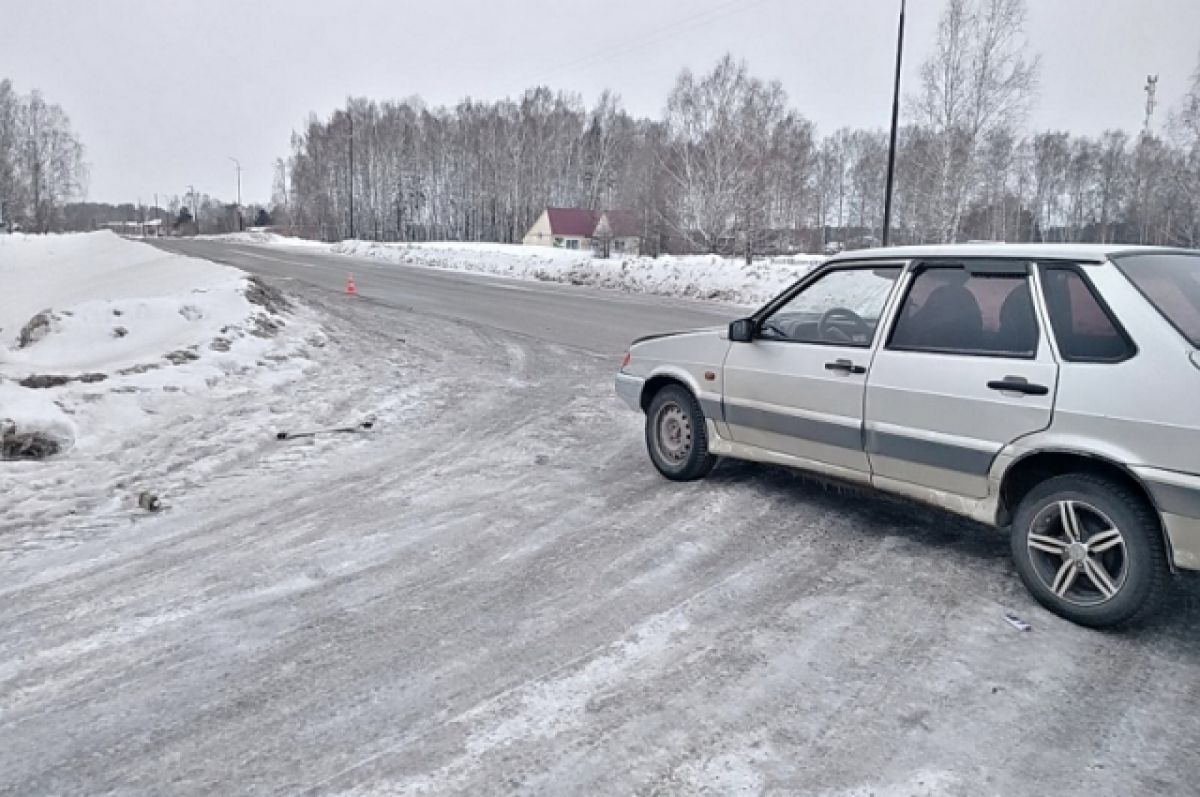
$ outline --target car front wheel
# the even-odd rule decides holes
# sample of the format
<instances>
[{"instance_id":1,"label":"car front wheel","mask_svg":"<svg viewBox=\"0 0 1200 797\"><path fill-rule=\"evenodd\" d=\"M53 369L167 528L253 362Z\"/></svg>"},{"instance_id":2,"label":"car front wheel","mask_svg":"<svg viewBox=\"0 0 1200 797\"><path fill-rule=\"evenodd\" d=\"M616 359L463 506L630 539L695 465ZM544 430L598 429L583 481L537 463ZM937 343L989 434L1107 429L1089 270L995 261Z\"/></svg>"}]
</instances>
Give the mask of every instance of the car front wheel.
<instances>
[{"instance_id":1,"label":"car front wheel","mask_svg":"<svg viewBox=\"0 0 1200 797\"><path fill-rule=\"evenodd\" d=\"M1016 513L1012 535L1012 553L1021 578L1034 597L1048 609L1076 623L1092 627L1107 627L1131 622L1153 610L1165 590L1169 574L1165 546L1155 512L1140 495L1116 480L1089 474L1071 474L1051 478L1034 488L1022 501Z\"/></svg>"},{"instance_id":2,"label":"car front wheel","mask_svg":"<svg viewBox=\"0 0 1200 797\"><path fill-rule=\"evenodd\" d=\"M662 475L671 480L686 481L702 478L710 472L715 464L717 458L709 453L705 420L697 400L691 392L679 385L667 385L655 395L647 408L645 433L647 447L651 460Z\"/></svg>"}]
</instances>

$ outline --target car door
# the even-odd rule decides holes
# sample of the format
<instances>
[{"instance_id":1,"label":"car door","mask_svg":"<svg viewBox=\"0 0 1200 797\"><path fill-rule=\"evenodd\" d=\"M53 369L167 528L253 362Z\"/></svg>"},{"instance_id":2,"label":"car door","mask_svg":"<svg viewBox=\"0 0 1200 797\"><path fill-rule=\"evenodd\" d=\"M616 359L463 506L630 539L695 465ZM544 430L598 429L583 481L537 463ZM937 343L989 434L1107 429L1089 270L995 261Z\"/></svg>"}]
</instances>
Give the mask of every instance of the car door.
<instances>
[{"instance_id":1,"label":"car door","mask_svg":"<svg viewBox=\"0 0 1200 797\"><path fill-rule=\"evenodd\" d=\"M869 466L863 449L862 430L865 379L880 319L903 265L893 263L847 265L825 271L790 296L786 294L755 317L756 329L752 341L731 343L724 365L724 416L732 439L739 443L801 459L842 475L867 477Z\"/></svg>"},{"instance_id":2,"label":"car door","mask_svg":"<svg viewBox=\"0 0 1200 797\"><path fill-rule=\"evenodd\" d=\"M994 457L1007 443L1049 426L1059 370L1039 320L1030 264L1021 261L969 260L955 263L935 262L913 264L892 321L890 333L873 361L866 389L866 446L875 482L882 487L896 487L896 482L933 488L978 499L988 495L988 474Z\"/></svg>"}]
</instances>

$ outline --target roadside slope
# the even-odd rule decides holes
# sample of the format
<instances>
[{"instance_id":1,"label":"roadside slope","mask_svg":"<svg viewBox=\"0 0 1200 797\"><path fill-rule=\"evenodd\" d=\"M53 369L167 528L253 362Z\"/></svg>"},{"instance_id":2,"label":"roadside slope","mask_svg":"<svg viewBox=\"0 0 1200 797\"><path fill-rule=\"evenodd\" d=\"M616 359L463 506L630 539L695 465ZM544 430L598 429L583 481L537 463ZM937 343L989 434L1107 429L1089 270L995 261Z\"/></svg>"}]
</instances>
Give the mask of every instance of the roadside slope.
<instances>
[{"instance_id":1,"label":"roadside slope","mask_svg":"<svg viewBox=\"0 0 1200 797\"><path fill-rule=\"evenodd\" d=\"M0 455L0 490L7 499L0 508L0 555L25 545L43 545L58 522L98 522L98 513L112 520L136 509L142 492L173 497L212 463L200 455L206 445L225 441L223 457L236 456L239 432L274 421L268 395L285 392L314 365L308 351L325 340L315 316L239 270L169 253L104 232L61 236L0 236L0 281L6 288L0 315Z\"/></svg>"}]
</instances>

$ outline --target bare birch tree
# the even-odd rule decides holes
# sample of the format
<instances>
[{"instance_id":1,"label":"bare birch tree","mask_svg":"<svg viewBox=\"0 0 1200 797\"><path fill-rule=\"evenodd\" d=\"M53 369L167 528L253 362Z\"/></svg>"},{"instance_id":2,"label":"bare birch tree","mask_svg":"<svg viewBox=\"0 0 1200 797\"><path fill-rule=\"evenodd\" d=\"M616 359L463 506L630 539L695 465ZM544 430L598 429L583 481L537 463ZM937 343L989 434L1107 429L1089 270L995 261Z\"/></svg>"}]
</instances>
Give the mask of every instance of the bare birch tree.
<instances>
[{"instance_id":1,"label":"bare birch tree","mask_svg":"<svg viewBox=\"0 0 1200 797\"><path fill-rule=\"evenodd\" d=\"M1027 57L1024 36L1027 0L949 0L939 23L934 52L922 67L922 92L915 105L919 115L935 136L937 146L930 152L934 159L923 166L938 173L934 195L929 198L935 217L935 239L945 242L956 240L969 192L978 175L979 149L986 136L996 130L1013 128L1021 122L1037 85L1038 59Z\"/></svg>"}]
</instances>

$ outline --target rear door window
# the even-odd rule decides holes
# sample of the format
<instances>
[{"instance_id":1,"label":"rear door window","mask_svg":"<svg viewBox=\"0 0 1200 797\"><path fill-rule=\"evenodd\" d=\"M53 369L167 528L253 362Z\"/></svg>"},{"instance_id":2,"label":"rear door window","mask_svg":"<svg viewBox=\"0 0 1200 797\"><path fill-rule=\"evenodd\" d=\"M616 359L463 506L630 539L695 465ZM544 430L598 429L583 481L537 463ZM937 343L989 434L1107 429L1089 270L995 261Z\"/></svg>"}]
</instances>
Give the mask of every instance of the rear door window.
<instances>
[{"instance_id":1,"label":"rear door window","mask_svg":"<svg viewBox=\"0 0 1200 797\"><path fill-rule=\"evenodd\" d=\"M1033 358L1036 354L1039 332L1026 273L972 273L962 266L943 267L937 266L924 269L917 274L900 309L888 346L896 350Z\"/></svg>"},{"instance_id":2,"label":"rear door window","mask_svg":"<svg viewBox=\"0 0 1200 797\"><path fill-rule=\"evenodd\" d=\"M1066 361L1085 362L1119 362L1133 356L1136 350L1131 340L1099 298L1090 284L1077 268L1065 266L1042 266L1042 284L1051 323L1060 354Z\"/></svg>"},{"instance_id":3,"label":"rear door window","mask_svg":"<svg viewBox=\"0 0 1200 797\"><path fill-rule=\"evenodd\" d=\"M1155 307L1193 346L1200 348L1200 255L1172 254L1138 254L1114 257L1113 261L1122 272Z\"/></svg>"}]
</instances>

